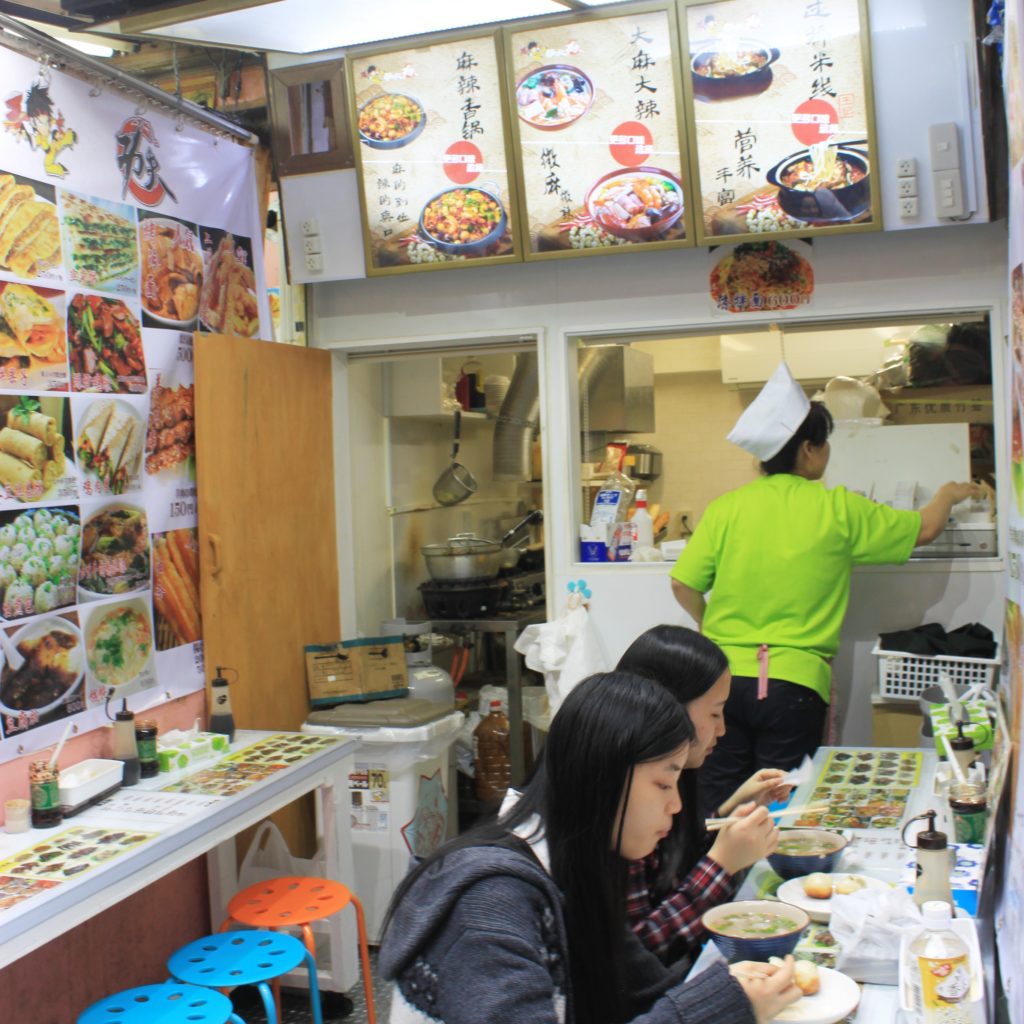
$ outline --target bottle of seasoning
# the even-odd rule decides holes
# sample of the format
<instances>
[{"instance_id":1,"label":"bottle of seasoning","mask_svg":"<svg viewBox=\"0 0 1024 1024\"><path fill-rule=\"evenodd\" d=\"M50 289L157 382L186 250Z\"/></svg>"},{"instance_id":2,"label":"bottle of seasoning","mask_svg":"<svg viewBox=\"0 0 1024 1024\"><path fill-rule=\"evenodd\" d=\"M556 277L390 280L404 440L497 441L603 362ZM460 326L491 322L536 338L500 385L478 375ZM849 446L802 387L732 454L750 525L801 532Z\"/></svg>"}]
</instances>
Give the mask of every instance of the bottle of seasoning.
<instances>
[{"instance_id":1,"label":"bottle of seasoning","mask_svg":"<svg viewBox=\"0 0 1024 1024\"><path fill-rule=\"evenodd\" d=\"M958 735L950 740L950 748L960 767L963 777L967 777L969 768L975 759L975 751L973 741L965 735L963 729L964 725L963 721L957 721Z\"/></svg>"},{"instance_id":2,"label":"bottle of seasoning","mask_svg":"<svg viewBox=\"0 0 1024 1024\"><path fill-rule=\"evenodd\" d=\"M48 761L42 760L30 762L29 770L32 828L46 828L55 826L61 823L63 818L59 796L59 779L57 770L49 765Z\"/></svg>"},{"instance_id":3,"label":"bottle of seasoning","mask_svg":"<svg viewBox=\"0 0 1024 1024\"><path fill-rule=\"evenodd\" d=\"M503 799L511 783L509 723L500 700L492 700L488 715L479 722L474 731L474 739L476 750L476 765L475 788L478 799L490 802L497 802Z\"/></svg>"},{"instance_id":4,"label":"bottle of seasoning","mask_svg":"<svg viewBox=\"0 0 1024 1024\"><path fill-rule=\"evenodd\" d=\"M114 742L113 757L124 762L122 785L127 786L135 785L140 779L140 762L136 739L134 714L127 707L127 701L123 700L121 709L115 714L114 729Z\"/></svg>"},{"instance_id":5,"label":"bottle of seasoning","mask_svg":"<svg viewBox=\"0 0 1024 1024\"><path fill-rule=\"evenodd\" d=\"M211 682L211 710L209 722L209 728L211 732L222 734L228 737L229 743L233 740L235 732L235 724L233 716L227 679L222 676L222 668L218 665L215 676Z\"/></svg>"},{"instance_id":6,"label":"bottle of seasoning","mask_svg":"<svg viewBox=\"0 0 1024 1024\"><path fill-rule=\"evenodd\" d=\"M140 778L149 778L157 775L159 771L159 765L157 753L158 726L153 720L139 720L135 726L135 735L140 767Z\"/></svg>"},{"instance_id":7,"label":"bottle of seasoning","mask_svg":"<svg viewBox=\"0 0 1024 1024\"><path fill-rule=\"evenodd\" d=\"M930 810L910 819L904 827L904 837L907 827L915 820L928 819L928 826L916 835L916 877L913 894L914 901L920 908L928 901L941 901L953 905L950 877L952 861L946 834L935 829L936 811Z\"/></svg>"}]
</instances>

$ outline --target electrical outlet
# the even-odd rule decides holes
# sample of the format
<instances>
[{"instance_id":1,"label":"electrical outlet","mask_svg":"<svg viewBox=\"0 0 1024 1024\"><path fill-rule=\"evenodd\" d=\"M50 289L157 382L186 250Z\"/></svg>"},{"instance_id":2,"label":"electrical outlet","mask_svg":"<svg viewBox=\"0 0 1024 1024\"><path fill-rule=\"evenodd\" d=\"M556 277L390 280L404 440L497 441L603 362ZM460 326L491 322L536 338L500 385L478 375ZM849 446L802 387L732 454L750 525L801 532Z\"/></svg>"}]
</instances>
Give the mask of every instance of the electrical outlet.
<instances>
[{"instance_id":1,"label":"electrical outlet","mask_svg":"<svg viewBox=\"0 0 1024 1024\"><path fill-rule=\"evenodd\" d=\"M904 158L897 161L897 177L906 177L915 176L917 171L917 163L915 158Z\"/></svg>"},{"instance_id":2,"label":"electrical outlet","mask_svg":"<svg viewBox=\"0 0 1024 1024\"><path fill-rule=\"evenodd\" d=\"M916 176L910 176L908 177L901 177L897 179L897 191L900 198L917 196L917 180Z\"/></svg>"},{"instance_id":3,"label":"electrical outlet","mask_svg":"<svg viewBox=\"0 0 1024 1024\"><path fill-rule=\"evenodd\" d=\"M306 255L320 253L321 249L319 236L314 235L302 239L303 251Z\"/></svg>"},{"instance_id":4,"label":"electrical outlet","mask_svg":"<svg viewBox=\"0 0 1024 1024\"><path fill-rule=\"evenodd\" d=\"M302 235L314 235L318 234L318 228L317 221L313 218L307 218L302 221L300 226Z\"/></svg>"},{"instance_id":5,"label":"electrical outlet","mask_svg":"<svg viewBox=\"0 0 1024 1024\"><path fill-rule=\"evenodd\" d=\"M912 218L919 216L919 201L917 197L904 197L899 200L899 214L901 218Z\"/></svg>"},{"instance_id":6,"label":"electrical outlet","mask_svg":"<svg viewBox=\"0 0 1024 1024\"><path fill-rule=\"evenodd\" d=\"M322 255L318 254L305 254L305 267L308 272L319 272L323 270Z\"/></svg>"}]
</instances>

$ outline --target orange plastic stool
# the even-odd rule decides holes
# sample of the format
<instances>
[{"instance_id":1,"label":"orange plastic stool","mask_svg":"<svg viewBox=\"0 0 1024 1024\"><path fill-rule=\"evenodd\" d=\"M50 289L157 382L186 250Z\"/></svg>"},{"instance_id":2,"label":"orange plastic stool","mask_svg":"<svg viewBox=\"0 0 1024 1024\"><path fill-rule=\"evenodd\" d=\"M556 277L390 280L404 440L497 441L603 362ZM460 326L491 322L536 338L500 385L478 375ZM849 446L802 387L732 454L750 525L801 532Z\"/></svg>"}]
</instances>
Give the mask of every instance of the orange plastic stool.
<instances>
[{"instance_id":1,"label":"orange plastic stool","mask_svg":"<svg viewBox=\"0 0 1024 1024\"><path fill-rule=\"evenodd\" d=\"M257 928L276 930L299 927L306 948L315 960L315 944L310 922L322 919L342 910L351 903L356 913L363 982L369 1024L375 1024L375 1018L368 946L363 908L357 897L344 885L334 880L312 877L284 876L247 887L232 898L227 907L228 916L219 931L229 930L235 922ZM275 980L273 984L275 1002L280 1020L280 1000L279 983Z\"/></svg>"}]
</instances>

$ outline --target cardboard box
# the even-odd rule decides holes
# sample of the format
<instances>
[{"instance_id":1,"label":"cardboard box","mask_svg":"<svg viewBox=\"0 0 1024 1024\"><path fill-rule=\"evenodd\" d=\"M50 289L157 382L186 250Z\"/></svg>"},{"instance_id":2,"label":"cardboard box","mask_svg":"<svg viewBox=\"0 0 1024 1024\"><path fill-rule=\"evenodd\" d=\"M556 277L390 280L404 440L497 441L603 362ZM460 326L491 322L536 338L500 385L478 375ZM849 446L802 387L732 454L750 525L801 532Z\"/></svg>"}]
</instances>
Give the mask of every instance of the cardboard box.
<instances>
[{"instance_id":1,"label":"cardboard box","mask_svg":"<svg viewBox=\"0 0 1024 1024\"><path fill-rule=\"evenodd\" d=\"M914 748L920 746L923 718L918 701L888 701L873 693L871 700L872 734L872 745L876 747L909 747Z\"/></svg>"},{"instance_id":2,"label":"cardboard box","mask_svg":"<svg viewBox=\"0 0 1024 1024\"><path fill-rule=\"evenodd\" d=\"M346 702L371 700L405 696L408 692L408 679L403 640L401 636L363 638L324 645L306 645L305 650L306 673L311 705L315 707L327 707Z\"/></svg>"},{"instance_id":3,"label":"cardboard box","mask_svg":"<svg viewBox=\"0 0 1024 1024\"><path fill-rule=\"evenodd\" d=\"M991 385L948 385L942 386L913 388L909 387L881 391L881 399L891 413L885 422L889 425L952 423L993 423L993 395Z\"/></svg>"}]
</instances>

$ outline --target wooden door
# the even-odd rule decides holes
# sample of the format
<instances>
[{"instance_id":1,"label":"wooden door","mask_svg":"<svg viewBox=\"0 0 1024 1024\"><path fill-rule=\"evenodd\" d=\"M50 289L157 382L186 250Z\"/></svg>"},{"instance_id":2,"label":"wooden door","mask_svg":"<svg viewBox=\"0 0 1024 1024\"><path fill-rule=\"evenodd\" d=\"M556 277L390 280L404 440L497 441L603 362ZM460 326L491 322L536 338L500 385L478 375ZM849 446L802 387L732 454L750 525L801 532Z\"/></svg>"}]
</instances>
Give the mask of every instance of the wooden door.
<instances>
[{"instance_id":1,"label":"wooden door","mask_svg":"<svg viewBox=\"0 0 1024 1024\"><path fill-rule=\"evenodd\" d=\"M196 449L204 653L208 683L218 666L230 667L232 706L237 728L296 730L309 710L304 668L304 645L340 640L332 445L331 356L325 351L216 335L196 335ZM310 856L313 830L309 806L294 805L275 816L296 855Z\"/></svg>"}]
</instances>

